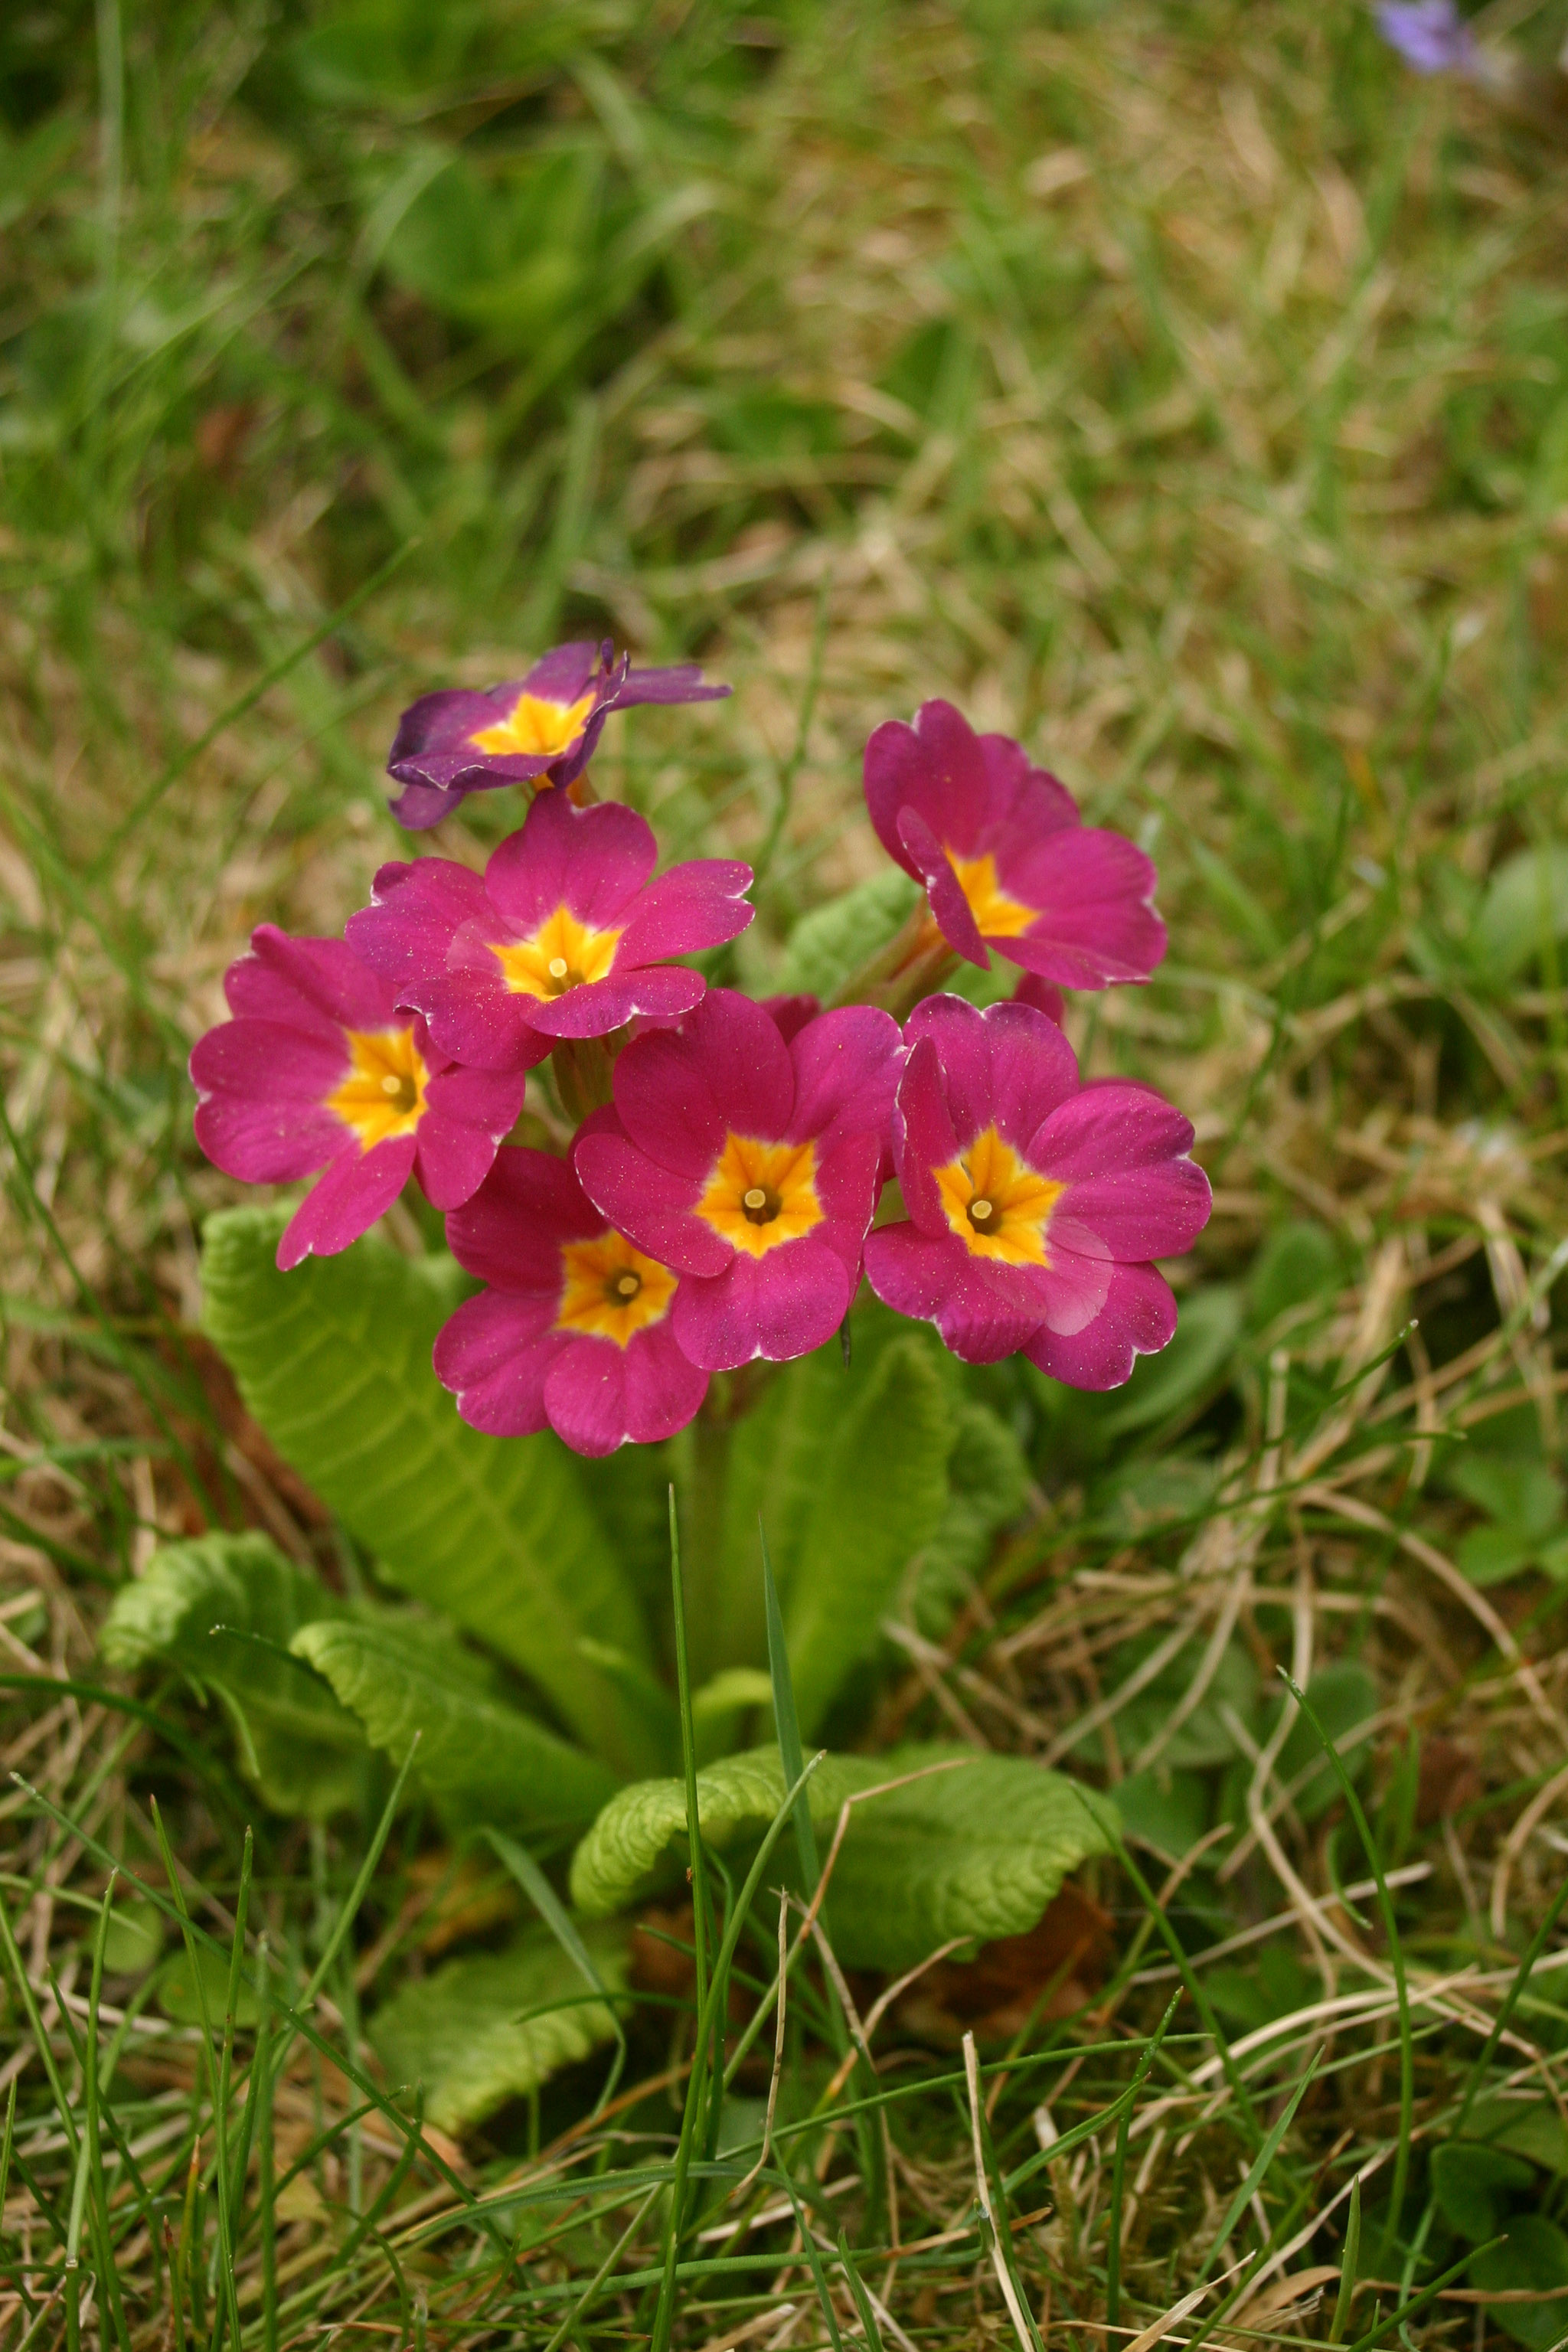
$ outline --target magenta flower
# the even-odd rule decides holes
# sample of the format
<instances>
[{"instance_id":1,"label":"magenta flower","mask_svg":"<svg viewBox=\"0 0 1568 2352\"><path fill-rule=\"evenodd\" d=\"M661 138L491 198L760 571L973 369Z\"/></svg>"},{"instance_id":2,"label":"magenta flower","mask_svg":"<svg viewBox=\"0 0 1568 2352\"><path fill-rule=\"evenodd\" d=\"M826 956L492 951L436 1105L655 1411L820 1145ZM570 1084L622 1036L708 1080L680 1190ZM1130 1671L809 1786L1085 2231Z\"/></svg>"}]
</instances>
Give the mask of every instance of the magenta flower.
<instances>
[{"instance_id":1,"label":"magenta flower","mask_svg":"<svg viewBox=\"0 0 1568 2352\"><path fill-rule=\"evenodd\" d=\"M737 994L715 988L678 1028L652 1032L631 1042L615 1066L615 1108L624 1132L582 1135L574 1156L584 1191L618 1229L683 1277L672 1313L676 1339L692 1361L710 1370L735 1368L757 1356L784 1361L822 1344L839 1326L856 1290L901 1055L897 1024L874 1007L847 1007L810 1020L787 1041L768 1010Z\"/></svg>"},{"instance_id":2,"label":"magenta flower","mask_svg":"<svg viewBox=\"0 0 1568 2352\"><path fill-rule=\"evenodd\" d=\"M528 1148L503 1149L479 1193L447 1218L447 1242L460 1263L489 1286L463 1304L438 1334L433 1356L437 1378L456 1394L462 1419L489 1434L518 1436L550 1427L580 1454L605 1456L627 1440L647 1444L671 1435L689 1423L703 1402L709 1376L689 1362L676 1343L670 1317L679 1276L611 1228L587 1200L570 1163Z\"/></svg>"},{"instance_id":3,"label":"magenta flower","mask_svg":"<svg viewBox=\"0 0 1568 2352\"><path fill-rule=\"evenodd\" d=\"M556 1039L603 1036L640 1014L670 1017L689 1012L703 995L702 975L660 960L712 947L736 936L752 919L741 896L752 880L750 866L736 861L696 860L648 882L658 852L651 829L637 814L614 802L577 809L563 792L536 798L522 826L493 852L483 877L451 861L433 858L384 866L374 879L373 905L351 919L347 933L355 950L393 985L399 1003L423 1013L437 1045L479 1068L526 1069L545 1057Z\"/></svg>"},{"instance_id":4,"label":"magenta flower","mask_svg":"<svg viewBox=\"0 0 1568 2352\"><path fill-rule=\"evenodd\" d=\"M886 721L869 737L864 762L865 793L874 829L890 856L926 887L933 919L951 947L972 962L988 969L992 949L1046 981L1085 989L1146 979L1165 952L1165 929L1152 903L1157 878L1152 863L1121 835L1082 825L1074 798L1057 779L1031 766L1020 745L1000 734L976 735L952 704L935 699L921 706L914 725Z\"/></svg>"},{"instance_id":5,"label":"magenta flower","mask_svg":"<svg viewBox=\"0 0 1568 2352\"><path fill-rule=\"evenodd\" d=\"M208 1158L227 1174L250 1182L289 1182L325 1170L281 1236L277 1264L287 1270L312 1252L328 1255L344 1249L394 1202L412 1171L437 1209L455 1209L479 1186L522 1105L522 1076L458 1068L430 1041L424 1024L397 1011L392 991L342 940L290 938L266 923L253 932L251 953L229 967L224 985L234 1019L205 1033L192 1052L189 1072L201 1097L195 1119L196 1137Z\"/></svg>"},{"instance_id":6,"label":"magenta flower","mask_svg":"<svg viewBox=\"0 0 1568 2352\"><path fill-rule=\"evenodd\" d=\"M444 688L420 698L402 715L387 771L405 789L392 804L394 813L408 829L426 829L442 820L468 793L520 783L541 787L571 783L588 764L610 712L639 704L684 704L724 698L731 688L704 683L696 664L635 671L626 655L616 664L608 639L601 645L579 641L554 648L522 677L485 691Z\"/></svg>"},{"instance_id":7,"label":"magenta flower","mask_svg":"<svg viewBox=\"0 0 1568 2352\"><path fill-rule=\"evenodd\" d=\"M920 1004L906 1027L908 1055L892 1121L895 1159L909 1220L876 1230L866 1242L866 1272L878 1297L899 1312L934 1323L950 1349L968 1362L990 1362L1020 1349L1048 1375L1081 1388L1113 1388L1128 1379L1135 1355L1162 1349L1175 1329L1175 1300L1151 1260L1185 1251L1208 1219L1208 1179L1188 1156L1192 1125L1149 1087L1118 1079L1081 1085L1075 1057L1060 1030L1032 1006L1001 1003L982 1013L950 994Z\"/></svg>"}]
</instances>

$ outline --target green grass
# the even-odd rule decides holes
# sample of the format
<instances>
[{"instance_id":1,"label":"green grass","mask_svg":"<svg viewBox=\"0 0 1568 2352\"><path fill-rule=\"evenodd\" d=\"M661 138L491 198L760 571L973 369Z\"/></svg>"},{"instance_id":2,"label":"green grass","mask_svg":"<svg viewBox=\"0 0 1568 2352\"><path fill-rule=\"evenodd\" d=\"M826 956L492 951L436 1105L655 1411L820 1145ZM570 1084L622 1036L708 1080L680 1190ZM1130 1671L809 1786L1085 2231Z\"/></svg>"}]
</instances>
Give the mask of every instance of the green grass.
<instances>
[{"instance_id":1,"label":"green grass","mask_svg":"<svg viewBox=\"0 0 1568 2352\"><path fill-rule=\"evenodd\" d=\"M667 2318L675 2344L962 2346L1016 2340L976 2190L977 2142L1023 2306L1047 2341L1104 2342L1110 2263L1123 2330L1215 2279L1177 2340L1391 2342L1398 2297L1452 2278L1405 2323L1423 2346L1461 2345L1558 2306L1475 2305L1431 2151L1511 2084L1538 2138L1513 2213L1563 2220L1563 2000L1552 1962L1568 1664L1560 1583L1534 1563L1563 1538L1558 1466L1568 893L1560 848L1568 758L1568 155L1465 89L1407 76L1353 5L636 6L631 0L259 8L41 0L0 15L0 983L8 1178L0 1521L8 1761L0 1885L7 1923L0 2344L268 2347L340 2326L410 2345L637 2343ZM1012 732L1159 859L1173 951L1153 984L1074 1010L1088 1063L1153 1078L1195 1118L1217 1209L1183 1281L1184 1339L1108 1416L1058 1398L1028 1406L1036 1496L944 1638L889 1652L875 1737L952 1728L1118 1783L1163 1738L1215 1842L1171 1891L1158 1853L1098 1872L1111 1953L1058 2000L1064 1952L970 2002L949 1968L857 2043L817 1958L792 1958L770 2140L771 2010L719 2110L691 2057L690 1980L650 1936L614 2100L595 2117L606 2054L456 2147L414 2125L378 2072L365 2022L404 1973L516 1912L510 1876L402 1812L368 1876L382 1807L317 1832L265 1815L236 1777L227 1734L183 1686L106 1684L94 1646L107 1596L163 1536L254 1522L352 1588L370 1573L248 1423L196 1328L199 1223L233 1192L194 1151L183 1062L252 922L334 931L397 845L379 772L398 709L435 682L491 680L558 635L604 633L732 680L731 703L612 730L600 782L650 812L667 853L770 851L741 976L763 984L797 916L876 866L857 787L868 728L938 691ZM1349 1757L1376 1869L1310 1738L1264 1706L1275 1670L1370 1675L1376 1728ZM1364 2166L1358 2296L1248 2315L1236 2299L1265 2257L1335 2263ZM764 2003L778 1959L770 1899L734 1948L732 2031ZM1168 1664L1079 1739L1078 1726L1169 1638ZM511 814L478 801L446 845L476 856ZM958 2036L979 2019L983 2114L973 2116ZM1521 36L1550 55L1568 22L1538 9Z\"/></svg>"}]
</instances>

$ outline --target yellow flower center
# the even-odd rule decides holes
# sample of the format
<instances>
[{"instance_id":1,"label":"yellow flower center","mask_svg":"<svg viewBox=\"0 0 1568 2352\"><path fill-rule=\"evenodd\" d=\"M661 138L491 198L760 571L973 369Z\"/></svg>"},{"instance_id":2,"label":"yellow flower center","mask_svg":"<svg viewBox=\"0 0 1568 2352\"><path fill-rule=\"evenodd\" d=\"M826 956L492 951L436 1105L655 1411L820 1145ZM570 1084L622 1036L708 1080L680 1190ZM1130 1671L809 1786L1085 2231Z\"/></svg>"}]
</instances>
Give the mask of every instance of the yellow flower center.
<instances>
[{"instance_id":1,"label":"yellow flower center","mask_svg":"<svg viewBox=\"0 0 1568 2352\"><path fill-rule=\"evenodd\" d=\"M598 930L578 920L562 904L530 938L520 942L491 942L491 950L500 965L508 991L549 1001L577 986L605 979L611 971L622 929Z\"/></svg>"},{"instance_id":2,"label":"yellow flower center","mask_svg":"<svg viewBox=\"0 0 1568 2352\"><path fill-rule=\"evenodd\" d=\"M1052 1210L1066 1186L1037 1172L992 1128L985 1129L961 1157L933 1171L949 1226L973 1255L1011 1265L1049 1266L1045 1242Z\"/></svg>"},{"instance_id":3,"label":"yellow flower center","mask_svg":"<svg viewBox=\"0 0 1568 2352\"><path fill-rule=\"evenodd\" d=\"M679 1282L676 1274L645 1255L622 1235L613 1231L595 1239L564 1244L562 1248L564 1280L554 1328L608 1339L624 1349L637 1333L660 1321L668 1312Z\"/></svg>"},{"instance_id":4,"label":"yellow flower center","mask_svg":"<svg viewBox=\"0 0 1568 2352\"><path fill-rule=\"evenodd\" d=\"M363 1152L414 1132L426 1108L427 1068L415 1045L412 1025L373 1032L345 1032L351 1060L350 1072L324 1104L351 1129Z\"/></svg>"},{"instance_id":5,"label":"yellow flower center","mask_svg":"<svg viewBox=\"0 0 1568 2352\"><path fill-rule=\"evenodd\" d=\"M809 1233L824 1217L815 1184L816 1145L810 1140L798 1144L768 1142L730 1132L696 1207L698 1215L734 1248L760 1258L774 1246Z\"/></svg>"},{"instance_id":6,"label":"yellow flower center","mask_svg":"<svg viewBox=\"0 0 1568 2352\"><path fill-rule=\"evenodd\" d=\"M467 739L472 746L489 754L556 758L574 746L595 706L597 693L592 688L570 705L525 692L521 694L505 719L479 729Z\"/></svg>"},{"instance_id":7,"label":"yellow flower center","mask_svg":"<svg viewBox=\"0 0 1568 2352\"><path fill-rule=\"evenodd\" d=\"M1038 911L1012 898L1000 887L994 856L988 853L974 858L963 858L949 847L947 855L980 933L999 939L1021 936L1038 919Z\"/></svg>"}]
</instances>

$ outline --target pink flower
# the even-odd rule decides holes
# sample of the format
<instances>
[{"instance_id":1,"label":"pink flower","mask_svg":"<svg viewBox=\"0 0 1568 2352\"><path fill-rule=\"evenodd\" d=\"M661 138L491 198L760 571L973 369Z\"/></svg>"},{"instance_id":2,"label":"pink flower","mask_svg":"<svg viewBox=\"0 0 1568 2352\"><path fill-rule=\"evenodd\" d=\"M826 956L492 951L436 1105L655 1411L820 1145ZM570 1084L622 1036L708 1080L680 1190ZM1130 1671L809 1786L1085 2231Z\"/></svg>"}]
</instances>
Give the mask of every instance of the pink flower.
<instances>
[{"instance_id":1,"label":"pink flower","mask_svg":"<svg viewBox=\"0 0 1568 2352\"><path fill-rule=\"evenodd\" d=\"M342 940L289 938L269 924L253 932L252 952L228 968L224 988L235 1019L206 1033L193 1049L189 1070L201 1098L194 1124L202 1150L226 1173L251 1182L289 1182L325 1169L282 1235L277 1264L289 1269L310 1252L332 1255L345 1248L394 1202L412 1171L437 1208L450 1209L466 1201L481 1182L521 1107L523 1078L452 1067L418 1022L397 1011L393 992Z\"/></svg>"},{"instance_id":2,"label":"pink flower","mask_svg":"<svg viewBox=\"0 0 1568 2352\"><path fill-rule=\"evenodd\" d=\"M657 850L652 830L636 812L612 802L578 809L562 793L536 798L522 826L494 851L483 877L444 858L384 866L374 879L373 905L351 919L347 933L354 950L395 988L398 1002L425 1013L433 1040L454 1056L479 1067L525 1070L545 1057L557 1039L603 1036L638 1015L675 1016L690 1011L705 991L700 973L661 962L734 938L752 919L741 895L751 885L751 868L737 861L700 860L676 866L650 883Z\"/></svg>"},{"instance_id":3,"label":"pink flower","mask_svg":"<svg viewBox=\"0 0 1568 2352\"><path fill-rule=\"evenodd\" d=\"M969 1362L990 1362L1020 1349L1048 1375L1080 1388L1110 1389L1129 1378L1134 1356L1164 1347L1175 1328L1175 1300L1151 1260L1185 1251L1208 1219L1211 1194L1205 1175L1188 1156L1193 1127L1150 1087L1120 1079L1080 1084L1075 1057L1060 1030L1032 1006L1001 1003L982 1013L952 995L936 995L919 1006L906 1027L908 1053L893 1120L894 1154L909 1221L879 1228L866 1242L867 1274L879 1297L900 1313L933 1322L951 1350Z\"/></svg>"},{"instance_id":4,"label":"pink flower","mask_svg":"<svg viewBox=\"0 0 1568 2352\"><path fill-rule=\"evenodd\" d=\"M531 1149L505 1148L478 1194L447 1219L447 1242L462 1265L490 1286L459 1307L437 1336L433 1360L438 1379L457 1395L459 1412L472 1426L497 1436L530 1433L549 1426L580 1454L606 1455L626 1441L654 1443L686 1426L703 1402L709 1377L687 1360L675 1341L671 1318L679 1276L611 1228L586 1199L571 1164Z\"/></svg>"},{"instance_id":5,"label":"pink flower","mask_svg":"<svg viewBox=\"0 0 1568 2352\"><path fill-rule=\"evenodd\" d=\"M696 665L633 671L627 656L616 665L608 640L602 645L581 641L555 647L521 677L485 691L444 689L421 697L403 714L388 762L388 772L405 787L392 811L408 829L425 829L442 820L470 792L521 783L542 788L572 782L587 765L612 710L647 703L680 704L723 698L731 689L703 683Z\"/></svg>"},{"instance_id":6,"label":"pink flower","mask_svg":"<svg viewBox=\"0 0 1568 2352\"><path fill-rule=\"evenodd\" d=\"M757 1356L784 1361L821 1345L840 1325L858 1281L862 1244L876 1203L879 1163L900 1059L899 1032L890 1016L871 1007L843 1008L810 1020L787 1041L767 1009L727 990L711 990L679 1026L634 1039L615 1066L615 1107L624 1133L584 1134L574 1154L584 1190L618 1228L683 1277L673 1311L675 1335L686 1355L709 1370L733 1369Z\"/></svg>"},{"instance_id":7,"label":"pink flower","mask_svg":"<svg viewBox=\"0 0 1568 2352\"><path fill-rule=\"evenodd\" d=\"M889 855L926 887L934 920L953 950L987 969L991 949L1048 982L1085 989L1147 979L1165 951L1165 930L1152 904L1157 878L1153 865L1135 845L1113 832L1083 826L1073 797L1057 779L1031 766L1019 745L1001 734L976 735L952 704L937 699L921 705L913 726L889 720L874 730L865 753L865 793L873 826Z\"/></svg>"}]
</instances>

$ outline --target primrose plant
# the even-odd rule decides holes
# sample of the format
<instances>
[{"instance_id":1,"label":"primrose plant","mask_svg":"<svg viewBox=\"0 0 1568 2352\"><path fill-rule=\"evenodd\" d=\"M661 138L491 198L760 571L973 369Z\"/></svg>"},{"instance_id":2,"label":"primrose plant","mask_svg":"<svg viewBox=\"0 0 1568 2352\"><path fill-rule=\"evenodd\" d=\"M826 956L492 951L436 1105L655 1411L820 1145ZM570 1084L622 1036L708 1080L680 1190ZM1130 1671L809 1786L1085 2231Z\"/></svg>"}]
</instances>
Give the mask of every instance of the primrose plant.
<instances>
[{"instance_id":1,"label":"primrose plant","mask_svg":"<svg viewBox=\"0 0 1568 2352\"><path fill-rule=\"evenodd\" d=\"M715 1852L755 1846L784 1796L780 1737L854 1734L893 1619L937 1630L1021 1509L1028 1479L1007 1380L1110 1390L1174 1332L1176 1303L1155 1262L1188 1249L1210 1209L1189 1121L1145 1085L1082 1078L1062 1027L1063 991L1146 981L1165 950L1150 859L1118 834L1083 824L1072 795L1005 736L977 733L943 700L878 727L865 750L865 802L891 868L800 924L768 996L708 980L752 920L746 864L702 858L658 871L655 835L639 813L594 795L587 763L612 711L721 697L692 667L639 670L591 644L564 646L493 691L426 694L403 718L389 761L402 824L427 830L473 793L521 788L527 811L482 870L435 855L384 866L342 940L293 939L265 924L225 982L232 1016L194 1050L197 1139L220 1170L256 1184L312 1183L292 1213L231 1211L207 1221L205 1315L254 1415L382 1575L424 1607L344 1597L255 1533L167 1547L115 1606L105 1647L117 1663L173 1662L226 1706L249 1777L273 1805L314 1815L374 1800L377 1776L406 1758L449 1832L519 1835L546 1862L574 1841L568 1882L607 2001L623 1978L626 1912L684 1861L689 1815L659 1558L667 1488L679 1496L700 1833ZM1105 1803L1029 1762L927 1744L879 1757L830 1753L809 1785L822 1823L861 1793L836 1856L828 1916L842 1959L902 1968L952 1937L1022 1931L1108 1833ZM571 1998L573 1960L541 1928L404 1987L372 2025L389 2068L425 2083L433 2121L463 2123L617 2029L611 2010ZM366 1234L412 1180L445 1221L446 1249L411 1256Z\"/></svg>"}]
</instances>

